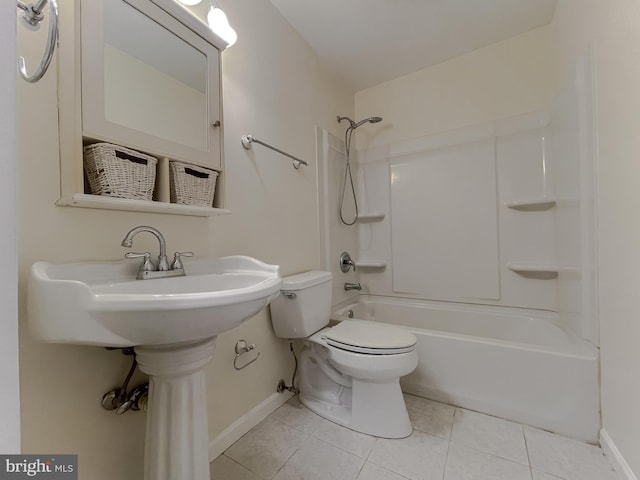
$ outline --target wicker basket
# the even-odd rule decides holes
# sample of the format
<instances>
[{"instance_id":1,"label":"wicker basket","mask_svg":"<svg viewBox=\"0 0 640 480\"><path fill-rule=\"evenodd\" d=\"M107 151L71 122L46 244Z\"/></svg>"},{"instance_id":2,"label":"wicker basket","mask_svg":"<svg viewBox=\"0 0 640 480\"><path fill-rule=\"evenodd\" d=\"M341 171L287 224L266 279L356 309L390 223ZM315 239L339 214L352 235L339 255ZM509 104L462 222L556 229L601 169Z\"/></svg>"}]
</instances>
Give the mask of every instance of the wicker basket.
<instances>
[{"instance_id":1,"label":"wicker basket","mask_svg":"<svg viewBox=\"0 0 640 480\"><path fill-rule=\"evenodd\" d=\"M212 207L215 192L216 182L219 172L214 170L191 164L174 161L170 161L170 200L172 203Z\"/></svg>"},{"instance_id":2,"label":"wicker basket","mask_svg":"<svg viewBox=\"0 0 640 480\"><path fill-rule=\"evenodd\" d=\"M153 157L121 146L107 143L97 143L84 147L84 165L87 178L89 182L92 194L131 199L152 200L155 183L157 159Z\"/></svg>"}]
</instances>

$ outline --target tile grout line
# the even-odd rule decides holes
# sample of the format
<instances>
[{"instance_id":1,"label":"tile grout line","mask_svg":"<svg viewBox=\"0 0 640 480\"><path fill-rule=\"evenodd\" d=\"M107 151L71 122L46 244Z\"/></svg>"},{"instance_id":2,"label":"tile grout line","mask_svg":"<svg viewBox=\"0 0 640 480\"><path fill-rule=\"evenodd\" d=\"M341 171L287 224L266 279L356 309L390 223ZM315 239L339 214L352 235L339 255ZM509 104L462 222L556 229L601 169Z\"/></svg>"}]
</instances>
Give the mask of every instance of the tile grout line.
<instances>
[{"instance_id":1,"label":"tile grout line","mask_svg":"<svg viewBox=\"0 0 640 480\"><path fill-rule=\"evenodd\" d=\"M533 470L529 448L527 438L525 431L524 425L521 425L522 433L524 441L525 449L527 455L527 459L529 470L531 480L533 480Z\"/></svg>"},{"instance_id":2,"label":"tile grout line","mask_svg":"<svg viewBox=\"0 0 640 480\"><path fill-rule=\"evenodd\" d=\"M311 437L311 435L307 435L307 438L298 446L296 448L292 454L287 458L283 464L270 478L270 480L271 480L277 476L280 471L284 468L293 457L300 449Z\"/></svg>"},{"instance_id":3,"label":"tile grout line","mask_svg":"<svg viewBox=\"0 0 640 480\"><path fill-rule=\"evenodd\" d=\"M447 446L447 451L445 457L445 461L443 469L442 478L442 480L446 479L446 474L448 465L449 455L451 448L452 441L450 437ZM455 412L454 415L455 417Z\"/></svg>"}]
</instances>

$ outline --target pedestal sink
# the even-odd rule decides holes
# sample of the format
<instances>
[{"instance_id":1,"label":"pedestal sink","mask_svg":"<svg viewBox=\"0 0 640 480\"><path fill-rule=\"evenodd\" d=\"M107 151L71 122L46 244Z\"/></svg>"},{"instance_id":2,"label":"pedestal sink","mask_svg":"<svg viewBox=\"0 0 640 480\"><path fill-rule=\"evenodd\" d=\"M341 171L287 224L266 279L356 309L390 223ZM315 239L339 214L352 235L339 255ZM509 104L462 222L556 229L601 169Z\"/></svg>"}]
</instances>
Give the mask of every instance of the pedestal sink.
<instances>
[{"instance_id":1,"label":"pedestal sink","mask_svg":"<svg viewBox=\"0 0 640 480\"><path fill-rule=\"evenodd\" d=\"M44 342L119 347L135 347L140 369L150 376L150 384L145 453L145 480L209 480L208 437L204 367L213 358L216 336L258 313L276 297L281 287L279 268L245 256L233 256L214 259L206 258L184 261L186 276L136 281L138 265L129 261L62 264L39 262L33 265L29 279L27 304L30 329L37 338Z\"/></svg>"}]
</instances>

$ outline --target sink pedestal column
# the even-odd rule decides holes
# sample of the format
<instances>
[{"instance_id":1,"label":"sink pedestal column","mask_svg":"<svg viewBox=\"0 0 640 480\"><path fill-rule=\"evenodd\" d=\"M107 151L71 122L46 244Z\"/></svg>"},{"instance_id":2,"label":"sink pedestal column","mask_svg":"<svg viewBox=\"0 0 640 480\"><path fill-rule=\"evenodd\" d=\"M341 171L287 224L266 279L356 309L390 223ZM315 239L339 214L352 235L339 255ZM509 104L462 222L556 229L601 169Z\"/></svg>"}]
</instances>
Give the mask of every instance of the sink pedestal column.
<instances>
[{"instance_id":1,"label":"sink pedestal column","mask_svg":"<svg viewBox=\"0 0 640 480\"><path fill-rule=\"evenodd\" d=\"M141 371L150 375L146 434L144 480L209 480L209 445L206 390L204 368L213 357L216 337L205 340L184 344L136 347L137 359Z\"/></svg>"}]
</instances>

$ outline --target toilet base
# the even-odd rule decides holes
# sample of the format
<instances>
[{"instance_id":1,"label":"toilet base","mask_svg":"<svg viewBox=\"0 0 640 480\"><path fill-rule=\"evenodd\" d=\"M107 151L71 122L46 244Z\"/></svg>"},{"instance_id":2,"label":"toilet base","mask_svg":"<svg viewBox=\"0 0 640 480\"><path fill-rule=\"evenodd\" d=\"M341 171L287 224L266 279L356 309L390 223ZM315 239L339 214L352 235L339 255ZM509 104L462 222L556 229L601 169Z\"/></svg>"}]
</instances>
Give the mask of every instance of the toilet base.
<instances>
[{"instance_id":1,"label":"toilet base","mask_svg":"<svg viewBox=\"0 0 640 480\"><path fill-rule=\"evenodd\" d=\"M413 430L399 383L399 378L380 382L362 380L342 375L327 364L321 352L313 352L309 349L305 349L301 356L300 387L300 401L305 407L324 418L355 431L383 438L404 438L410 436Z\"/></svg>"}]
</instances>

